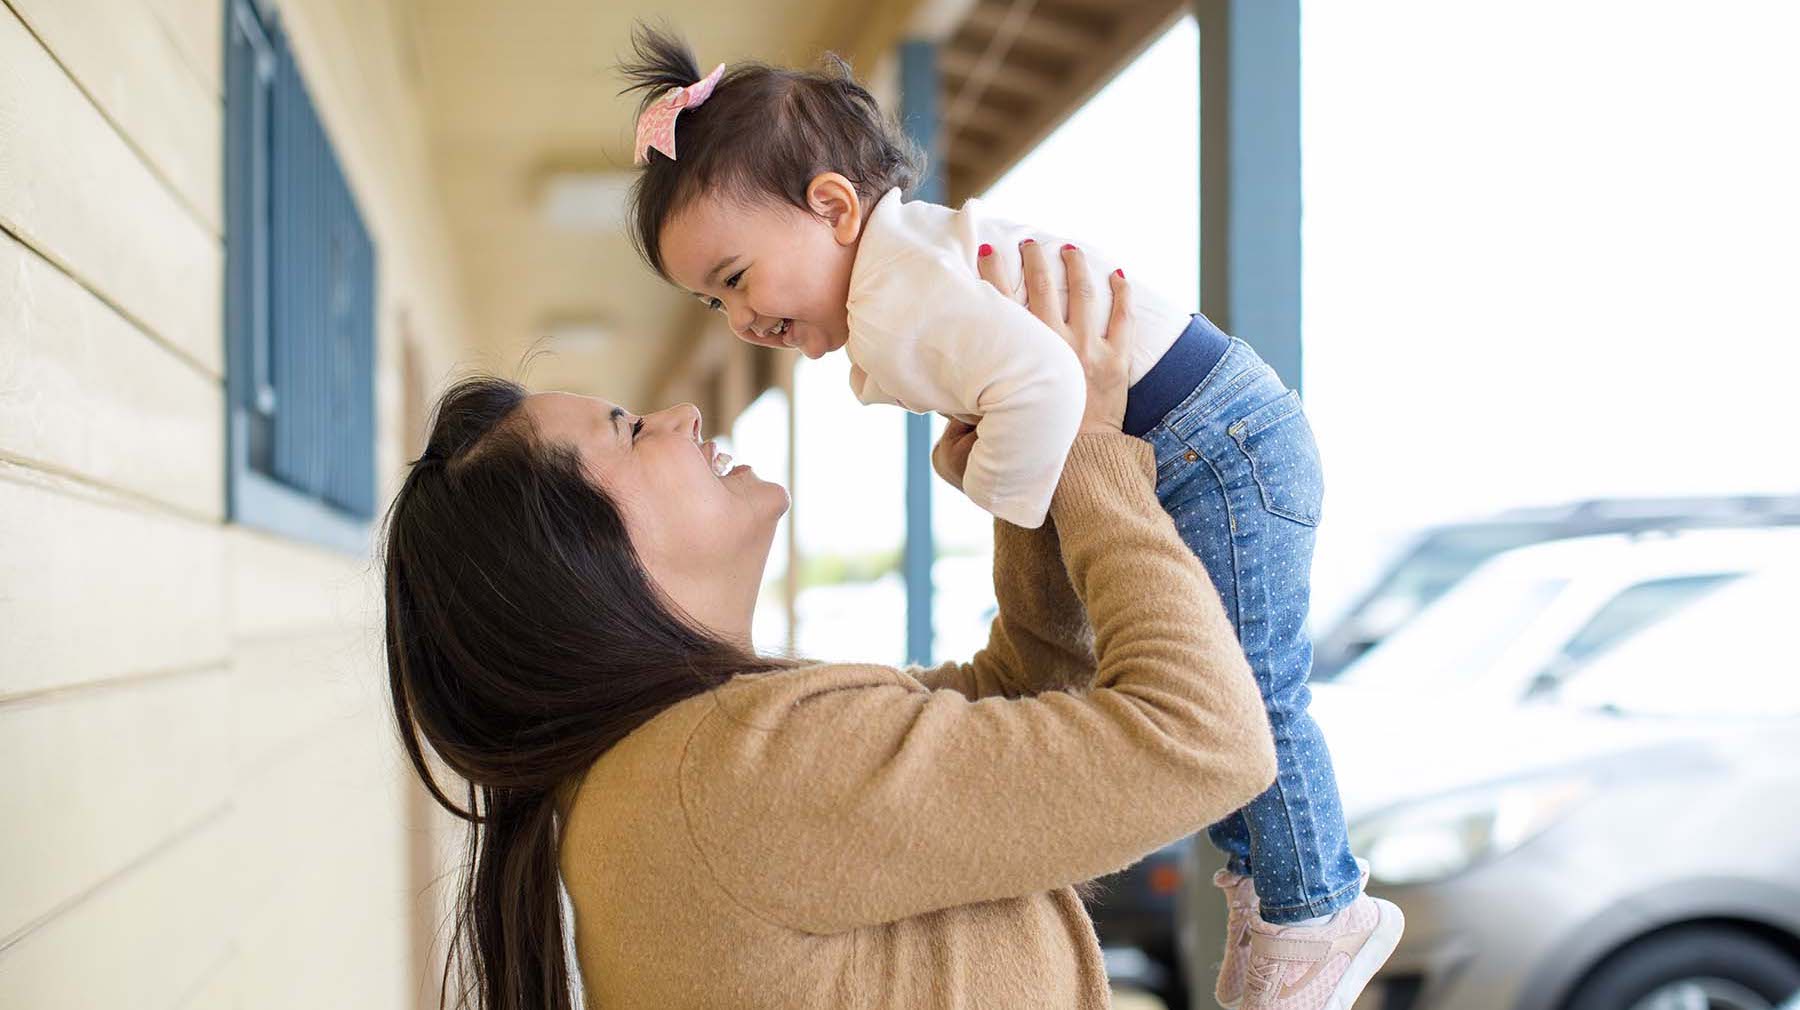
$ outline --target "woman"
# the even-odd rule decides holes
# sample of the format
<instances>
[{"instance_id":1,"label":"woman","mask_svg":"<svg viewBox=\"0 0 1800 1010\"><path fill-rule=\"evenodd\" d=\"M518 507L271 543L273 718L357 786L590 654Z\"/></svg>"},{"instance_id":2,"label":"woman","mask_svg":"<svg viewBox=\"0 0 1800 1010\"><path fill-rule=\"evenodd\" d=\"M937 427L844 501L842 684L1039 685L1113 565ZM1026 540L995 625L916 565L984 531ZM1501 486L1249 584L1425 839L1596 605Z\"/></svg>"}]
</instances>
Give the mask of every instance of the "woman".
<instances>
[{"instance_id":1,"label":"woman","mask_svg":"<svg viewBox=\"0 0 1800 1010\"><path fill-rule=\"evenodd\" d=\"M773 660L750 651L751 614L785 491L741 467L716 477L697 411L686 404L641 417L602 401L482 379L461 382L440 401L430 440L389 511L387 647L396 717L413 764L441 804L473 822L458 917L461 995L480 1009L569 1006L558 870L574 904L578 959L590 1007L1104 1007L1110 1003L1100 951L1075 887L1213 822L1267 788L1276 769L1266 716L1233 631L1201 566L1154 497L1155 463L1148 444L1120 433L1130 335L1129 293L1117 278L1111 320L1095 318L1093 294L1075 285L1065 314L1039 243L1024 254L1031 310L1072 344L1088 375L1086 414L1045 527L1034 531L996 523L995 581L1000 610L987 647L970 661L926 669ZM936 471L958 488L975 432L953 421L933 453ZM461 807L432 781L420 737L469 785Z\"/></svg>"}]
</instances>

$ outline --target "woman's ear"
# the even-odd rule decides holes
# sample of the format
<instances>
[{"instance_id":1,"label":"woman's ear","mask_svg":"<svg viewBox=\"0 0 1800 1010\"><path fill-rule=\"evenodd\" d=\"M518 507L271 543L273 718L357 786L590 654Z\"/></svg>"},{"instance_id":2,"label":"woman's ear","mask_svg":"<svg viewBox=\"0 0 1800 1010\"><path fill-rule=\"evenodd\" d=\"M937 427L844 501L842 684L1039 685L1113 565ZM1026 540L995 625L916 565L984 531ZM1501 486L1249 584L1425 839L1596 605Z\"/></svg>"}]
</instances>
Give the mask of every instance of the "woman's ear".
<instances>
[{"instance_id":1,"label":"woman's ear","mask_svg":"<svg viewBox=\"0 0 1800 1010\"><path fill-rule=\"evenodd\" d=\"M816 176L809 182L806 193L809 210L830 224L836 241L842 246L852 245L860 235L862 220L860 198L854 185L844 176L836 172L825 172Z\"/></svg>"}]
</instances>

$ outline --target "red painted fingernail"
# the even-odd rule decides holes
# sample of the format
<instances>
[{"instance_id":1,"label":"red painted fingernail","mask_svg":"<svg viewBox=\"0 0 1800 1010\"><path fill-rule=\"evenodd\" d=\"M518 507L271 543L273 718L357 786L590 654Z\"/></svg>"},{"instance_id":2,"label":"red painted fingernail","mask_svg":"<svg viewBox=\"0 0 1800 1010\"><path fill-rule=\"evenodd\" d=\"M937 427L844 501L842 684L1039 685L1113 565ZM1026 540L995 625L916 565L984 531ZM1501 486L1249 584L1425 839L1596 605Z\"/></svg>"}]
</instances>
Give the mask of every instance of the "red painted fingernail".
<instances>
[{"instance_id":1,"label":"red painted fingernail","mask_svg":"<svg viewBox=\"0 0 1800 1010\"><path fill-rule=\"evenodd\" d=\"M1022 246L1028 245L1035 244L1035 240L1031 238L1027 238L1022 240L1020 244Z\"/></svg>"},{"instance_id":2,"label":"red painted fingernail","mask_svg":"<svg viewBox=\"0 0 1800 1010\"><path fill-rule=\"evenodd\" d=\"M1120 268L1114 271L1115 275L1124 280L1125 275L1124 271Z\"/></svg>"},{"instance_id":3,"label":"red painted fingernail","mask_svg":"<svg viewBox=\"0 0 1800 1010\"><path fill-rule=\"evenodd\" d=\"M990 256L993 252L993 248L990 244L984 243L979 246L978 253L978 257L985 257Z\"/></svg>"},{"instance_id":4,"label":"red painted fingernail","mask_svg":"<svg viewBox=\"0 0 1800 1010\"><path fill-rule=\"evenodd\" d=\"M1067 251L1074 250L1077 248L1072 244L1066 243L1061 247L1061 251Z\"/></svg>"}]
</instances>

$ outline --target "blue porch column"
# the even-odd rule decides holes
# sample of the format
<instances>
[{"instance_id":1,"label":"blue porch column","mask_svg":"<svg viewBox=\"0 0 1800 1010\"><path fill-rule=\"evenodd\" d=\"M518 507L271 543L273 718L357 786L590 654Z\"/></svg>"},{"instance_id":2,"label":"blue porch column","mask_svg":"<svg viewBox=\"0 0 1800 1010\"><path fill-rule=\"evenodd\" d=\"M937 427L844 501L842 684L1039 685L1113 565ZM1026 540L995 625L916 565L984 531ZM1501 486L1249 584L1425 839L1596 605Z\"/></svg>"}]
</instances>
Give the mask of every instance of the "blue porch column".
<instances>
[{"instance_id":1,"label":"blue porch column","mask_svg":"<svg viewBox=\"0 0 1800 1010\"><path fill-rule=\"evenodd\" d=\"M910 414L906 415L906 534L903 569L907 593L907 661L924 664L932 660L932 563L935 554L931 504L931 415ZM943 198L943 176L939 146L939 80L936 42L913 38L901 43L901 121L907 135L927 153L927 172L915 191L916 198L940 203Z\"/></svg>"},{"instance_id":2,"label":"blue porch column","mask_svg":"<svg viewBox=\"0 0 1800 1010\"><path fill-rule=\"evenodd\" d=\"M1222 328L1252 345L1291 388L1301 387L1301 160L1300 137L1300 0L1192 0L1199 31L1201 210L1201 309Z\"/></svg>"}]
</instances>

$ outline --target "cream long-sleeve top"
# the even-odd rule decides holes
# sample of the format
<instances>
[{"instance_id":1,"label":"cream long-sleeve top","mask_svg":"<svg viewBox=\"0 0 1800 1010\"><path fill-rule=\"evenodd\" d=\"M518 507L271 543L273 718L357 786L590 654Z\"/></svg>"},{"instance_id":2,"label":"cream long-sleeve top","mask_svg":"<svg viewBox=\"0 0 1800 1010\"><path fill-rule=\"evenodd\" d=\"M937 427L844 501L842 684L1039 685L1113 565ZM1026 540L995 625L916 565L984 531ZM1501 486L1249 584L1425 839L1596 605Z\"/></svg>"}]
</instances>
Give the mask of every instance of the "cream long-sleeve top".
<instances>
[{"instance_id":1,"label":"cream long-sleeve top","mask_svg":"<svg viewBox=\"0 0 1800 1010\"><path fill-rule=\"evenodd\" d=\"M574 908L575 945L590 1010L734 1008L948 1010L955 1008L1105 1008L1110 1001L1100 947L1073 885L1115 871L1241 807L1270 784L1276 769L1268 721L1242 651L1207 575L1156 501L1151 448L1130 436L1082 434L1075 442L1043 529L996 523L995 583L1000 609L987 646L970 661L923 669L832 663L743 676L661 712L608 751L562 797L560 868Z\"/></svg>"},{"instance_id":2,"label":"cream long-sleeve top","mask_svg":"<svg viewBox=\"0 0 1800 1010\"><path fill-rule=\"evenodd\" d=\"M1029 529L1043 523L1065 458L1081 420L1086 388L1081 366L1064 340L1026 310L1022 276L1015 276L1007 293L980 279L975 262L982 243L1009 252L1028 236L1055 249L1065 239L996 217L974 198L956 210L923 201L904 202L898 188L885 194L871 210L858 245L847 300L852 390L863 404L894 404L918 413L937 412L977 424L979 434L964 477L964 489L972 501L996 517ZM1191 311L1179 311L1153 292L1133 286L1133 305L1137 329L1129 366L1133 384L1156 364L1190 322ZM1110 310L1111 288L1103 279L1116 265L1084 246L1101 312ZM1067 285L1060 256L1052 255L1053 269L1066 298Z\"/></svg>"}]
</instances>

